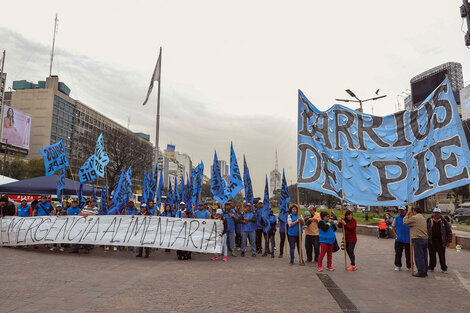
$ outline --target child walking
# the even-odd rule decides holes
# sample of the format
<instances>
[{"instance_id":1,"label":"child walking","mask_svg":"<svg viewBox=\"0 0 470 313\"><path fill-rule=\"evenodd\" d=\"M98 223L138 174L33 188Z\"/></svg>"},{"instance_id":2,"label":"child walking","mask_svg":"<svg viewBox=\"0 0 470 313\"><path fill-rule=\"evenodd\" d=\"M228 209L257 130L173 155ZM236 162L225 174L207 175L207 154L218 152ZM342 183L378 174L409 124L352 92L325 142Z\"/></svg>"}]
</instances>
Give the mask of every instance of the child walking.
<instances>
[{"instance_id":1,"label":"child walking","mask_svg":"<svg viewBox=\"0 0 470 313\"><path fill-rule=\"evenodd\" d=\"M317 269L319 272L323 272L322 263L323 259L326 253L327 255L327 270L334 271L334 269L332 266L332 257L333 249L336 238L335 233L336 227L333 221L329 218L329 214L326 212L321 212L320 216L322 220L318 224L319 232L320 250L320 254L318 260L318 265Z\"/></svg>"},{"instance_id":2,"label":"child walking","mask_svg":"<svg viewBox=\"0 0 470 313\"><path fill-rule=\"evenodd\" d=\"M345 269L348 271L356 271L357 267L355 263L355 256L354 252L355 246L357 242L357 235L356 231L357 223L353 216L353 211L347 210L344 217L343 215L339 224L340 229L344 224L346 251L350 259L351 264Z\"/></svg>"},{"instance_id":3,"label":"child walking","mask_svg":"<svg viewBox=\"0 0 470 313\"><path fill-rule=\"evenodd\" d=\"M216 219L223 221L223 232L220 234L222 242L222 253L224 256L222 260L225 262L228 260L227 254L228 256L227 239L227 233L226 235L227 227L227 222L225 218L223 217L223 213L222 209L217 209L216 212ZM217 260L218 258L218 254L216 253L212 258L211 256L211 260Z\"/></svg>"}]
</instances>

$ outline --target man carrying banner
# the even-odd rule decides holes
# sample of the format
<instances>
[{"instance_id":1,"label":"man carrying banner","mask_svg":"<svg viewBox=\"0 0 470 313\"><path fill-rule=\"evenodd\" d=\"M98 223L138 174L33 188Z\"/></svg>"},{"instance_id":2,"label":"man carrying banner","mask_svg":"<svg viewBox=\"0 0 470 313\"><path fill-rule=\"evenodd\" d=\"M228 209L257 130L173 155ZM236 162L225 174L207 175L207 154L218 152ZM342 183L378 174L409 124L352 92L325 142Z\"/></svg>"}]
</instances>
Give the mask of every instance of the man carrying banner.
<instances>
[{"instance_id":1,"label":"man carrying banner","mask_svg":"<svg viewBox=\"0 0 470 313\"><path fill-rule=\"evenodd\" d=\"M147 216L151 216L152 214L148 211L147 206L144 202L142 205L141 203L141 211L136 215ZM136 257L142 257L143 255L143 253L144 247L139 247L138 250L138 255L137 253ZM148 258L151 250L151 248L147 247L145 247L145 258Z\"/></svg>"},{"instance_id":2,"label":"man carrying banner","mask_svg":"<svg viewBox=\"0 0 470 313\"><path fill-rule=\"evenodd\" d=\"M250 243L251 247L252 257L256 257L256 240L257 218L257 214L252 211L252 203L245 203L245 210L240 221L242 224L242 235L241 252L241 256L244 257L246 248L247 238L249 238Z\"/></svg>"},{"instance_id":3,"label":"man carrying banner","mask_svg":"<svg viewBox=\"0 0 470 313\"><path fill-rule=\"evenodd\" d=\"M184 218L184 214L186 211L185 203L184 202L180 202L180 207L178 211L176 213L176 217L180 218Z\"/></svg>"},{"instance_id":4,"label":"man carrying banner","mask_svg":"<svg viewBox=\"0 0 470 313\"><path fill-rule=\"evenodd\" d=\"M72 204L70 208L68 208L67 213L67 215L78 215L80 209L78 205L78 201L77 199L73 199L72 202Z\"/></svg>"},{"instance_id":5,"label":"man carrying banner","mask_svg":"<svg viewBox=\"0 0 470 313\"><path fill-rule=\"evenodd\" d=\"M36 206L33 213L34 216L48 216L52 214L53 208L51 204L47 201L47 197L44 195L42 195L40 201Z\"/></svg>"},{"instance_id":6,"label":"man carrying banner","mask_svg":"<svg viewBox=\"0 0 470 313\"><path fill-rule=\"evenodd\" d=\"M94 199L90 199L87 204L84 208L80 210L79 215L84 216L84 217L98 215L99 210L98 207L96 207ZM87 255L93 247L93 245L85 244L83 246ZM79 253L79 249L80 245L76 243L73 249L70 253Z\"/></svg>"},{"instance_id":7,"label":"man carrying banner","mask_svg":"<svg viewBox=\"0 0 470 313\"><path fill-rule=\"evenodd\" d=\"M419 273L413 274L413 276L418 277L426 277L428 269L428 236L426 219L422 213L422 211L419 207L412 210L409 210L408 215L404 217L403 223L410 227L411 238L413 243L414 257L415 262Z\"/></svg>"},{"instance_id":8,"label":"man carrying banner","mask_svg":"<svg viewBox=\"0 0 470 313\"><path fill-rule=\"evenodd\" d=\"M159 208L156 208L153 200L148 200L147 203L147 211L152 215L158 215L158 209ZM156 209L157 211L155 211Z\"/></svg>"}]
</instances>

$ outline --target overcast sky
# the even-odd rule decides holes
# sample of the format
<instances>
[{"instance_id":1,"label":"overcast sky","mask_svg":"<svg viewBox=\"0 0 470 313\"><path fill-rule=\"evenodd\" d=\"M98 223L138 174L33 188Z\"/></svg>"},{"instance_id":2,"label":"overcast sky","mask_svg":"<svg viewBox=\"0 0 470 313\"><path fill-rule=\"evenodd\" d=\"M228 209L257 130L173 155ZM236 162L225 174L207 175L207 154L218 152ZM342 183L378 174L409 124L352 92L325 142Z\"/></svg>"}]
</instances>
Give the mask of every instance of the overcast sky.
<instances>
[{"instance_id":1,"label":"overcast sky","mask_svg":"<svg viewBox=\"0 0 470 313\"><path fill-rule=\"evenodd\" d=\"M408 89L410 78L434 66L450 61L462 62L464 75L470 70L470 51L465 47L459 10L460 0L411 1L407 0L387 1L218 1L80 1L73 5L66 1L9 1L3 4L0 22L0 49L7 51L5 70L8 74L8 87L15 80L39 81L48 76L55 12L60 15L53 72L72 89L71 96L126 126L130 116L130 129L151 134L151 141L155 140L156 92L146 106L142 107L159 48L163 46L161 99L161 124L160 147L172 142L179 152L189 153L194 163L204 160L208 176L215 148L220 159L229 160L230 140L234 144L241 168L246 155L256 195L262 196L264 188L264 175L274 168L276 148L278 150L280 171L285 167L288 183L296 179L296 146L297 90L301 89L316 106L325 110L335 103L334 98L348 98L344 90L350 88L361 98L373 96L376 89L389 96L374 103L374 114L383 115L395 112L397 95ZM365 104L365 111L371 114L371 104Z\"/></svg>"}]
</instances>

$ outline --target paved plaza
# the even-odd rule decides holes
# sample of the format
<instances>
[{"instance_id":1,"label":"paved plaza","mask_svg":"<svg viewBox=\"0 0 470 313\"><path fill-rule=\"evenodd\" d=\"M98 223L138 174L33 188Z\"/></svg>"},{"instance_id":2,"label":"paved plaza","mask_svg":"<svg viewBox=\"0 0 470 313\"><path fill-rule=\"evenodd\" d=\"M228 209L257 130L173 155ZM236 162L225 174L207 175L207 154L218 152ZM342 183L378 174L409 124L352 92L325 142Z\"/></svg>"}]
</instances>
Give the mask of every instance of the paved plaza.
<instances>
[{"instance_id":1,"label":"paved plaza","mask_svg":"<svg viewBox=\"0 0 470 313\"><path fill-rule=\"evenodd\" d=\"M470 312L470 251L447 250L449 274L443 274L438 271L429 274L428 278L413 278L407 271L395 272L393 262L393 240L381 239L371 236L358 236L359 241L356 249L358 272L344 272L344 256L342 251L335 253L333 262L336 272L324 272L339 288L347 298L336 301L317 275L316 267L310 264L305 266L289 266L287 258L245 257L230 258L227 263L209 260L210 255L196 254L191 261L178 261L174 251L166 253L162 250L153 253L149 259L138 259L132 252L120 251L105 251L97 246L89 255L51 252L43 248L39 249L0 248L0 273L2 280L0 287L0 312L219 312L344 312L339 303L349 299L358 310L350 312Z\"/></svg>"}]
</instances>

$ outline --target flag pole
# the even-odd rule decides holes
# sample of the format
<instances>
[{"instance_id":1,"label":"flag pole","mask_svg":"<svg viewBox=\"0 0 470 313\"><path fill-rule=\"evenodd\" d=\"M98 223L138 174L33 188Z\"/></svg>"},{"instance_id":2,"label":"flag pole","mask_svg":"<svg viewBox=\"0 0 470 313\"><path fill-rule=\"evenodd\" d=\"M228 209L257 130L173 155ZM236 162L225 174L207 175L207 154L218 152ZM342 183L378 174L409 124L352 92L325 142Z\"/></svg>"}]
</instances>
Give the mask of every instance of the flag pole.
<instances>
[{"instance_id":1,"label":"flag pole","mask_svg":"<svg viewBox=\"0 0 470 313\"><path fill-rule=\"evenodd\" d=\"M160 47L160 56L159 54L160 61L158 86L157 99L157 106L156 125L156 155L155 153L156 161L155 159L156 164L158 164L159 150L159 135L160 115L160 97L161 77L161 65L162 51L162 47Z\"/></svg>"},{"instance_id":2,"label":"flag pole","mask_svg":"<svg viewBox=\"0 0 470 313\"><path fill-rule=\"evenodd\" d=\"M413 249L413 241L411 235L411 230L410 233L410 256L411 268L410 273L411 271L411 276L415 275L414 274L414 266ZM411 213L412 207L412 205L410 204L408 204L408 215L410 211Z\"/></svg>"},{"instance_id":3,"label":"flag pole","mask_svg":"<svg viewBox=\"0 0 470 313\"><path fill-rule=\"evenodd\" d=\"M343 237L342 239L343 243L343 247L345 264L345 271L347 268L347 262L346 247L345 230L346 219L345 219L343 211L344 209L343 202L344 204L344 194L341 199L341 215L343 219L344 223L343 225L342 223L342 233Z\"/></svg>"},{"instance_id":4,"label":"flag pole","mask_svg":"<svg viewBox=\"0 0 470 313\"><path fill-rule=\"evenodd\" d=\"M300 220L299 220L301 215L300 214L300 196L299 189L297 186L297 199L298 213L299 237L299 246L298 244L299 252L299 264L304 265L302 254L302 232Z\"/></svg>"}]
</instances>

